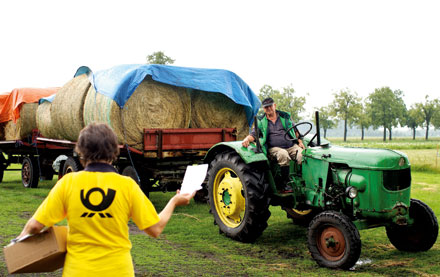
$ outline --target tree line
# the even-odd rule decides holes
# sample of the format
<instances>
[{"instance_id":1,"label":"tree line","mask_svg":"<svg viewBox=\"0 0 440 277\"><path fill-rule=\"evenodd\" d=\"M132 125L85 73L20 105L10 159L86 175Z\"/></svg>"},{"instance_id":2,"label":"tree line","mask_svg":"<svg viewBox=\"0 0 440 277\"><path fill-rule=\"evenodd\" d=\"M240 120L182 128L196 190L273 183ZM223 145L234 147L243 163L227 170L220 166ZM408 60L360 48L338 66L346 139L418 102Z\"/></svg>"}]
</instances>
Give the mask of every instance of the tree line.
<instances>
[{"instance_id":1,"label":"tree line","mask_svg":"<svg viewBox=\"0 0 440 277\"><path fill-rule=\"evenodd\" d=\"M427 141L429 137L429 126L440 130L440 99L430 99L427 94L424 101L413 104L408 110L402 98L404 93L400 90L392 90L388 87L382 87L376 89L365 98L363 99L357 95L357 93L347 88L333 94L334 98L330 105L314 108L319 112L320 122L320 126L323 130L325 138L328 130L335 128L341 119L344 124L344 140L346 142L348 127L358 126L361 130L361 139L364 139L365 130L371 127L374 129L383 128L383 140L386 141L388 135L389 140L392 140L392 129L398 126L409 127L412 131L414 140L416 135L416 130L419 126L426 128L425 137ZM290 113L293 119L297 121L301 119L300 114L305 111L306 96L296 96L295 91L292 86L283 87L281 91L273 88L269 85L265 85L260 89L259 96L260 100L271 96L277 104L278 109L286 111ZM147 64L173 64L175 60L167 56L161 51L157 51L147 56Z\"/></svg>"},{"instance_id":2,"label":"tree line","mask_svg":"<svg viewBox=\"0 0 440 277\"><path fill-rule=\"evenodd\" d=\"M343 137L346 142L348 128L356 126L361 129L361 139L364 139L365 130L371 127L374 129L383 128L383 141L392 140L392 130L398 126L405 127L409 127L412 131L413 140L415 139L417 127L423 127L426 129L425 136L426 141L429 137L429 126L440 130L440 99L431 99L426 95L424 101L411 105L409 110L403 100L403 92L400 90L393 90L388 87L375 88L376 89L365 98L359 97L357 93L347 88L333 94L333 100L329 105L315 108L319 112L320 122L320 126L323 131L325 138L328 130L335 128L340 120L344 123L344 132ZM305 112L306 97L296 96L294 89L290 86L281 89L282 91L275 89L268 85L264 85L260 90L259 95L260 100L271 96L277 104L277 109L286 111L290 113L293 119L297 121L301 119L300 113Z\"/></svg>"}]
</instances>

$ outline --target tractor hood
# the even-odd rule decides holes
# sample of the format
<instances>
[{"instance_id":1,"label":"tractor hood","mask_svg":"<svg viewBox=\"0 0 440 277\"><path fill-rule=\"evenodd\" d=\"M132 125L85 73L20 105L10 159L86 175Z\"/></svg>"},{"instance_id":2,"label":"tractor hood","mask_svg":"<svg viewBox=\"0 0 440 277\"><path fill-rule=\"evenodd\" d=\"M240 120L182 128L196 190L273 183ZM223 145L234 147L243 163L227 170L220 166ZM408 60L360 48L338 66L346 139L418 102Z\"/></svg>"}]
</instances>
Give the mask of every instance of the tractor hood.
<instances>
[{"instance_id":1,"label":"tractor hood","mask_svg":"<svg viewBox=\"0 0 440 277\"><path fill-rule=\"evenodd\" d=\"M403 153L398 151L386 149L361 148L349 147L344 147L329 145L324 146L312 147L305 150L304 156L333 163L345 164L352 168L379 170L395 170L407 168L409 167L408 157Z\"/></svg>"}]
</instances>

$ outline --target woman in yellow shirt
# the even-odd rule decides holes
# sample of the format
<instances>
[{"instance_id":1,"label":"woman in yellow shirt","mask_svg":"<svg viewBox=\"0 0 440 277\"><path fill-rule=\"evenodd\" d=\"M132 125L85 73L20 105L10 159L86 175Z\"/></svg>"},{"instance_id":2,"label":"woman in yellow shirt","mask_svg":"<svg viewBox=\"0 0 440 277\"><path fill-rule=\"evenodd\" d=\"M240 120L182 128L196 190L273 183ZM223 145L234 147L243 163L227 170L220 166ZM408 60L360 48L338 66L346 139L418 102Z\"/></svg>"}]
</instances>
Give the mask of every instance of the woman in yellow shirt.
<instances>
[{"instance_id":1,"label":"woman in yellow shirt","mask_svg":"<svg viewBox=\"0 0 440 277\"><path fill-rule=\"evenodd\" d=\"M194 194L177 194L173 196L159 215L150 201L143 193L137 184L131 178L119 175L111 164L120 155L116 136L109 126L105 124L90 124L81 131L75 150L81 156L81 161L85 167L83 171L66 174L53 188L33 216L27 223L18 238L30 234L35 234L41 231L44 226L51 226L65 218L68 220L69 230L67 238L67 252L62 276L135 276L130 252L131 244L129 237L128 222L131 218L139 229L143 230L152 237L158 237L161 233L169 220L176 206L188 205Z\"/></svg>"}]
</instances>

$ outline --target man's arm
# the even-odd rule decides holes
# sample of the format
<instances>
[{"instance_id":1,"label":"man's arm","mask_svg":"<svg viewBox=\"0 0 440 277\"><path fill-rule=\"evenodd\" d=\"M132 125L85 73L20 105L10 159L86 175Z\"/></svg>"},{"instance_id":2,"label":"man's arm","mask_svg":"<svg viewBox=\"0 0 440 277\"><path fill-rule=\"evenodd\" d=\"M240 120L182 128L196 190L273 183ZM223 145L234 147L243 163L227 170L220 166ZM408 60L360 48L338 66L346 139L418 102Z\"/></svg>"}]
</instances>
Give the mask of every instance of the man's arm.
<instances>
[{"instance_id":1,"label":"man's arm","mask_svg":"<svg viewBox=\"0 0 440 277\"><path fill-rule=\"evenodd\" d=\"M179 189L176 194L169 201L163 210L159 214L159 218L160 218L159 222L154 225L149 227L144 230L147 234L155 238L156 238L160 235L170 219L173 213L174 209L178 206L188 205L195 194L195 192L191 194L187 193L181 195Z\"/></svg>"}]
</instances>

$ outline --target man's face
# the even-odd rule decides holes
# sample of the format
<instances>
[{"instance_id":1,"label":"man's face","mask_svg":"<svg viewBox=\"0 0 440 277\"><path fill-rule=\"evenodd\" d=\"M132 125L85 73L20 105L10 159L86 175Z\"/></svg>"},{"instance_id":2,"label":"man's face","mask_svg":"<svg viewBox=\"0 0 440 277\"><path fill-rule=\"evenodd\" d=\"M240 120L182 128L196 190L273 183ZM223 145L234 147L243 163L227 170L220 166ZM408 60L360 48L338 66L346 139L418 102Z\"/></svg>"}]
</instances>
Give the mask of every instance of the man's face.
<instances>
[{"instance_id":1,"label":"man's face","mask_svg":"<svg viewBox=\"0 0 440 277\"><path fill-rule=\"evenodd\" d=\"M275 114L276 109L276 105L275 103L270 106L264 107L264 111L266 115L267 116L271 116Z\"/></svg>"}]
</instances>

